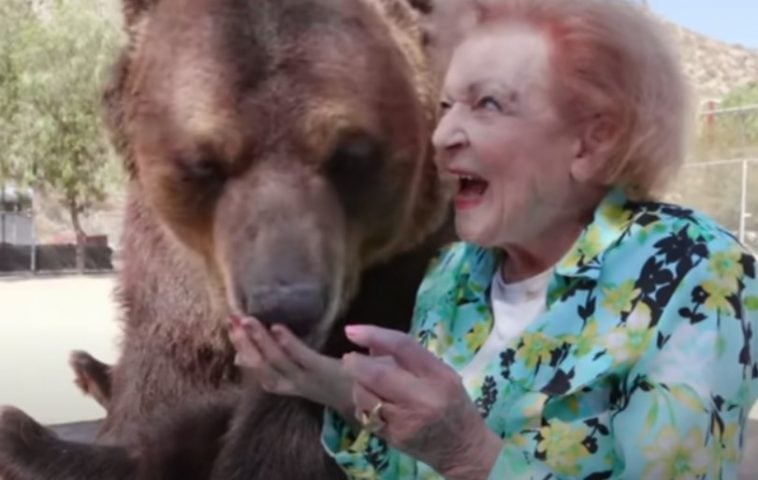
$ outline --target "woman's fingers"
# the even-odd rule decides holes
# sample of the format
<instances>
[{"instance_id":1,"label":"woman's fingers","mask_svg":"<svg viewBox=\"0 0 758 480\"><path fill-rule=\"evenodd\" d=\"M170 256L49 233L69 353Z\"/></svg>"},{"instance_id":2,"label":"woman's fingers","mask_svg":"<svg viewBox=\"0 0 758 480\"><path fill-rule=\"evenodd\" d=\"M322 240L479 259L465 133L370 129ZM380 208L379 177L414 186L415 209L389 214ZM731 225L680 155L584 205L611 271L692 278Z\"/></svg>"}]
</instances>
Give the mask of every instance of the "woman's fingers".
<instances>
[{"instance_id":1,"label":"woman's fingers","mask_svg":"<svg viewBox=\"0 0 758 480\"><path fill-rule=\"evenodd\" d=\"M348 373L355 383L360 385L374 395L394 404L401 405L414 400L421 393L418 388L422 385L419 379L399 366L388 357L372 357L356 353L351 353L343 356L343 365Z\"/></svg>"},{"instance_id":2,"label":"woman's fingers","mask_svg":"<svg viewBox=\"0 0 758 480\"><path fill-rule=\"evenodd\" d=\"M264 327L256 319L246 319L232 318L229 337L236 349L235 364L250 371L264 390L274 393L288 395L297 394L295 379L301 370L283 354Z\"/></svg>"},{"instance_id":3,"label":"woman's fingers","mask_svg":"<svg viewBox=\"0 0 758 480\"><path fill-rule=\"evenodd\" d=\"M438 373L447 366L417 342L409 335L400 331L368 325L350 325L345 328L345 333L352 342L367 348L373 353L392 356L405 369L415 374L425 375Z\"/></svg>"},{"instance_id":4,"label":"woman's fingers","mask_svg":"<svg viewBox=\"0 0 758 480\"><path fill-rule=\"evenodd\" d=\"M379 397L359 384L355 384L353 388L353 401L356 409L355 414L356 419L361 421L363 414L367 414L373 410L380 402L384 403Z\"/></svg>"},{"instance_id":5,"label":"woman's fingers","mask_svg":"<svg viewBox=\"0 0 758 480\"><path fill-rule=\"evenodd\" d=\"M287 386L282 380L281 374L268 362L264 358L257 345L245 329L238 325L233 325L229 333L229 337L233 344L236 350L235 361L236 365L251 372L255 378L263 388L269 391L280 393L286 393L285 388Z\"/></svg>"},{"instance_id":6,"label":"woman's fingers","mask_svg":"<svg viewBox=\"0 0 758 480\"><path fill-rule=\"evenodd\" d=\"M363 410L373 408L380 399L391 407L424 402L424 391L427 387L423 377L397 363L398 358L405 362L412 362L418 354L405 345L406 340L416 345L411 338L399 332L381 329L368 332L365 337L375 354L390 353L382 356L368 356L354 353L344 356L342 361L322 355L312 349L282 325L275 325L270 330L254 318L242 318L232 322L230 337L237 350L236 362L241 366L249 368L265 390L282 394L292 394L316 398L324 404L341 406L349 401L351 389L356 383L359 388Z\"/></svg>"},{"instance_id":7,"label":"woman's fingers","mask_svg":"<svg viewBox=\"0 0 758 480\"><path fill-rule=\"evenodd\" d=\"M303 370L314 370L319 368L327 357L312 349L290 331L287 327L278 324L271 327L271 333L281 349L287 356Z\"/></svg>"},{"instance_id":8,"label":"woman's fingers","mask_svg":"<svg viewBox=\"0 0 758 480\"><path fill-rule=\"evenodd\" d=\"M242 318L242 327L247 331L266 362L279 372L286 378L293 378L301 372L301 368L279 347L279 345L270 332L257 320L251 317Z\"/></svg>"},{"instance_id":9,"label":"woman's fingers","mask_svg":"<svg viewBox=\"0 0 758 480\"><path fill-rule=\"evenodd\" d=\"M238 325L233 324L229 332L229 337L236 350L235 360L235 364L241 367L254 369L259 368L262 361L261 355L252 340L242 328Z\"/></svg>"}]
</instances>

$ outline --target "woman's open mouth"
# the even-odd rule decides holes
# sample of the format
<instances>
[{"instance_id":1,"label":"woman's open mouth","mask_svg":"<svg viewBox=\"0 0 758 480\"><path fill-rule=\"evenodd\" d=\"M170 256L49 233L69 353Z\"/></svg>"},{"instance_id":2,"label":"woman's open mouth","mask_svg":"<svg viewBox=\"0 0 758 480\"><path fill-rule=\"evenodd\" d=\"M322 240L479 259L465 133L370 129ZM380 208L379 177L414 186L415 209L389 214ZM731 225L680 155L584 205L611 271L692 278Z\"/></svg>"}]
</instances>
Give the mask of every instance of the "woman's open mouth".
<instances>
[{"instance_id":1,"label":"woman's open mouth","mask_svg":"<svg viewBox=\"0 0 758 480\"><path fill-rule=\"evenodd\" d=\"M473 207L480 203L483 199L484 195L488 188L488 182L482 178L469 172L459 172L451 171L452 174L458 177L458 189L454 201L457 209L464 209Z\"/></svg>"}]
</instances>

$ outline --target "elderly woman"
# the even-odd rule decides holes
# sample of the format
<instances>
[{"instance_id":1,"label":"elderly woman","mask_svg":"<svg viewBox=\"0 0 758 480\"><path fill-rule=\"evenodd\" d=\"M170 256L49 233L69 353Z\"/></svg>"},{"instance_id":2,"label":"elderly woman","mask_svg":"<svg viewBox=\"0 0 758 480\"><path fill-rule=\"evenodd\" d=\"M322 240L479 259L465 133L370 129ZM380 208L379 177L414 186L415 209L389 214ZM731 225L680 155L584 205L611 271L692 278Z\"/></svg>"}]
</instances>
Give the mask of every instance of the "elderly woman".
<instances>
[{"instance_id":1,"label":"elderly woman","mask_svg":"<svg viewBox=\"0 0 758 480\"><path fill-rule=\"evenodd\" d=\"M685 140L685 86L674 58L650 19L626 3L606 0L512 0L481 10L477 23L453 53L443 87L442 116L433 138L440 170L457 180L456 227L462 240L440 254L420 287L410 335L368 326L347 327L348 338L372 353L347 355L340 361L315 354L279 325L268 331L252 318L231 331L242 364L251 367L270 391L307 397L328 406L323 432L323 445L351 478L411 479L618 478L736 478L747 414L756 396L756 328L758 296L754 258L716 222L692 210L652 200L683 160Z\"/></svg>"}]
</instances>

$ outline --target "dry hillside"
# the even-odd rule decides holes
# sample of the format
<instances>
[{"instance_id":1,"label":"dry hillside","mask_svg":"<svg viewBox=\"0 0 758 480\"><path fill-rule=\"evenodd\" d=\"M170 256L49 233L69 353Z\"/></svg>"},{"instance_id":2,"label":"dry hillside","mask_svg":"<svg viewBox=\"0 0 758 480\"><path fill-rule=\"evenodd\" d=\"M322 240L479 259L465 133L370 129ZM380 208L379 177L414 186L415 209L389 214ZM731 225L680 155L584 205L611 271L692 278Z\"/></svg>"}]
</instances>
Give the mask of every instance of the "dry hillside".
<instances>
[{"instance_id":1,"label":"dry hillside","mask_svg":"<svg viewBox=\"0 0 758 480\"><path fill-rule=\"evenodd\" d=\"M728 44L705 36L669 22L664 22L672 38L679 50L684 69L691 81L701 103L710 100L718 101L733 89L758 80L758 50L749 49L740 45Z\"/></svg>"}]
</instances>

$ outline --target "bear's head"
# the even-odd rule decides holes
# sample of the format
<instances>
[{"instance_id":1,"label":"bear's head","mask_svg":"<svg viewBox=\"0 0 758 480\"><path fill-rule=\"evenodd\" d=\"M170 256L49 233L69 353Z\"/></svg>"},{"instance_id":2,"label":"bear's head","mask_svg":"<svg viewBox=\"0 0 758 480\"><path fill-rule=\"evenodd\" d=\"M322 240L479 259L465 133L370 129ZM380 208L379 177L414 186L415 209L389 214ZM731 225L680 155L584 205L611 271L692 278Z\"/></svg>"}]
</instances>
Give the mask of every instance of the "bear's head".
<instances>
[{"instance_id":1,"label":"bear's head","mask_svg":"<svg viewBox=\"0 0 758 480\"><path fill-rule=\"evenodd\" d=\"M417 9L405 0L123 0L129 42L115 68L115 75L105 94L106 117L114 140L124 156L133 185L176 243L203 260L214 295L232 312L254 315L263 321L285 323L297 334L317 344L357 290L361 271L413 247L439 226L445 217L447 194L435 168L429 139L436 122L438 77L431 72L424 50Z\"/></svg>"}]
</instances>

